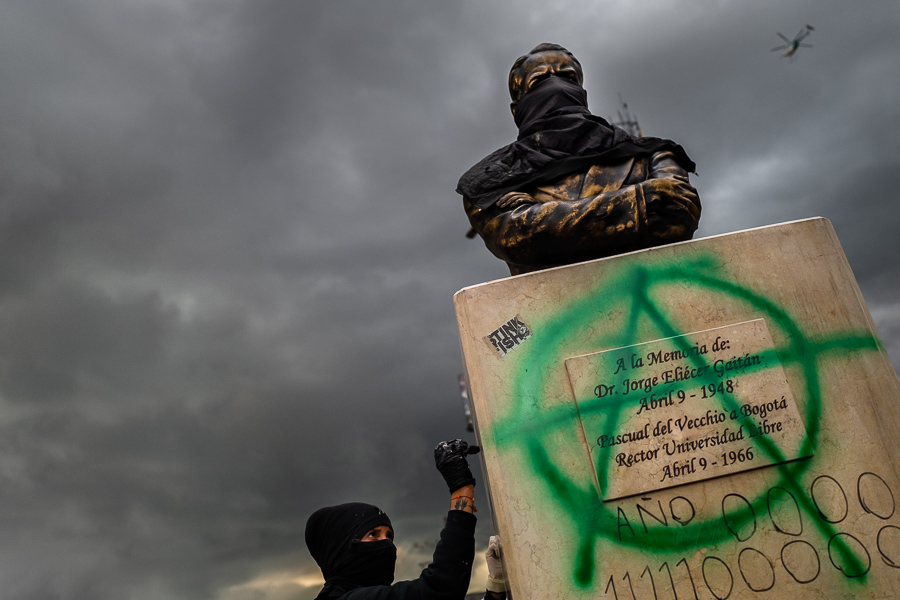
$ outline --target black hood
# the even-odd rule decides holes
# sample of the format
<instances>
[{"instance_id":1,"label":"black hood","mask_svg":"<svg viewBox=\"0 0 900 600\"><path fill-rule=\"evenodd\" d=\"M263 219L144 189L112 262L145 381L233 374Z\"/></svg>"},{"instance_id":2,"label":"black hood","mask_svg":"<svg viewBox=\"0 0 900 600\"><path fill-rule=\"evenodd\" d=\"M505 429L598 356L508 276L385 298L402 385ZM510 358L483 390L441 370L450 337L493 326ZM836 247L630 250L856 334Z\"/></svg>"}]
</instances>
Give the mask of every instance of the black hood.
<instances>
[{"instance_id":1,"label":"black hood","mask_svg":"<svg viewBox=\"0 0 900 600\"><path fill-rule=\"evenodd\" d=\"M389 585L393 582L396 557L396 548L391 540L361 543L360 538L374 527L382 525L391 526L389 517L376 506L363 503L348 503L319 509L308 519L305 534L306 544L311 554L321 569L325 580L325 586L318 597L323 598L330 596L333 589L345 592L353 588L381 585Z\"/></svg>"}]
</instances>

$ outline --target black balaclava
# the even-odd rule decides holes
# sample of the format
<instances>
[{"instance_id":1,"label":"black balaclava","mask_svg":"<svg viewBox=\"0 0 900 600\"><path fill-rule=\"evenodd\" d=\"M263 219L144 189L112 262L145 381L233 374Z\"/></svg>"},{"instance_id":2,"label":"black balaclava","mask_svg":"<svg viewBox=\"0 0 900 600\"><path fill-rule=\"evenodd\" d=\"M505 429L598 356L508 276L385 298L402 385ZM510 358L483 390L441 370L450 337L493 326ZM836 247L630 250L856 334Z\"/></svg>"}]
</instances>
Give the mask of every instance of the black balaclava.
<instances>
[{"instance_id":1,"label":"black balaclava","mask_svg":"<svg viewBox=\"0 0 900 600\"><path fill-rule=\"evenodd\" d=\"M396 548L391 540L360 542L361 537L375 527L383 525L391 527L391 522L387 515L375 506L363 503L349 503L317 510L308 520L305 533L307 547L322 571L326 583L318 598L326 598L332 595L332 590L338 590L342 593L358 587L389 585L393 582L396 557Z\"/></svg>"}]
</instances>

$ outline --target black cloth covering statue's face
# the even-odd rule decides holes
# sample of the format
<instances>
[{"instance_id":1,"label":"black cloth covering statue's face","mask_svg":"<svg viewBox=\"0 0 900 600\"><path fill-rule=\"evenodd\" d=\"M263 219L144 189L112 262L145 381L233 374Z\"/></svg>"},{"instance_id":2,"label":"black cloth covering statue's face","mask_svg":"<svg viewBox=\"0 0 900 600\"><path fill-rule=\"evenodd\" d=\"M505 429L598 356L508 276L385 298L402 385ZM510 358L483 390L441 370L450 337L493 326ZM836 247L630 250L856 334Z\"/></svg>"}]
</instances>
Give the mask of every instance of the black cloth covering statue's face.
<instances>
[{"instance_id":1,"label":"black cloth covering statue's face","mask_svg":"<svg viewBox=\"0 0 900 600\"><path fill-rule=\"evenodd\" d=\"M509 80L511 98L513 102L511 106L514 112L518 101L537 84L546 78L552 76L562 77L580 85L584 84L581 66L566 50L545 50L540 52L530 54L520 58L521 62L511 70Z\"/></svg>"},{"instance_id":2,"label":"black cloth covering statue's face","mask_svg":"<svg viewBox=\"0 0 900 600\"><path fill-rule=\"evenodd\" d=\"M580 64L565 51L553 49L536 52L537 47L510 71L509 86L512 101L511 106L519 134L516 141L493 152L470 168L459 180L456 191L481 210L488 210L504 195L513 191L525 191L554 182L567 175L595 166L611 165L636 156L649 156L662 151L671 151L680 166L692 173L697 168L682 147L670 140L651 137L634 138L626 131L589 112Z\"/></svg>"},{"instance_id":3,"label":"black cloth covering statue's face","mask_svg":"<svg viewBox=\"0 0 900 600\"><path fill-rule=\"evenodd\" d=\"M580 84L567 78L554 75L541 80L524 94L519 102L514 115L515 122L519 130L519 140L541 130L553 127L557 122L554 117L570 114L590 114L587 107L587 93Z\"/></svg>"},{"instance_id":4,"label":"black cloth covering statue's face","mask_svg":"<svg viewBox=\"0 0 900 600\"><path fill-rule=\"evenodd\" d=\"M392 527L387 515L375 506L363 503L348 503L320 509L311 515L307 523L305 534L306 544L311 554L321 569L327 585L348 588L389 585L393 582L396 557L396 548L390 539L366 542L360 541L367 532L378 526Z\"/></svg>"}]
</instances>

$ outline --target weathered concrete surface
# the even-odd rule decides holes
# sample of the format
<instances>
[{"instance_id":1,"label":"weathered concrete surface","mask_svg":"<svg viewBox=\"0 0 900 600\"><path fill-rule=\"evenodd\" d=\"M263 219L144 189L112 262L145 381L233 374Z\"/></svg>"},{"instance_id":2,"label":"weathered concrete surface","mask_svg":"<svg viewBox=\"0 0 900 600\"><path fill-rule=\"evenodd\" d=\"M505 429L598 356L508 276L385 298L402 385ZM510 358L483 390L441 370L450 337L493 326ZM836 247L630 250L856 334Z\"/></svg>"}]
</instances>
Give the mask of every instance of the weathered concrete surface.
<instances>
[{"instance_id":1,"label":"weathered concrete surface","mask_svg":"<svg viewBox=\"0 0 900 600\"><path fill-rule=\"evenodd\" d=\"M494 510L516 600L559 598L894 598L900 581L900 481L894 461L900 442L900 387L830 223L812 219L668 246L492 282L459 291L455 299L470 395L484 454ZM597 388L583 383L576 398L566 366L567 359L620 348L625 370L613 374L599 362L589 367L596 370L597 385L618 385L619 395L588 392ZM771 427L778 420L777 398L749 381L761 377L767 386L782 377L806 434L789 450ZM633 366L631 361L672 343L667 365L691 377L625 384L628 375L645 380L662 374ZM700 353L701 338L677 337L722 327L731 328L742 352L738 358L725 349ZM744 464L746 470L689 483L688 463L698 470L701 455L711 470L713 461ZM772 345L757 341L739 325L762 318ZM640 418L649 424L646 437L628 435L626 424ZM708 441L725 427L744 431L743 439ZM645 484L669 467L665 489ZM732 361L732 370L715 371L715 360ZM684 392L684 403L653 403L662 396L675 400ZM617 481L629 495L611 500ZM638 345L668 338L661 347ZM592 434L589 444L581 419ZM792 451L808 457L791 460ZM651 435L659 422L663 433Z\"/></svg>"}]
</instances>

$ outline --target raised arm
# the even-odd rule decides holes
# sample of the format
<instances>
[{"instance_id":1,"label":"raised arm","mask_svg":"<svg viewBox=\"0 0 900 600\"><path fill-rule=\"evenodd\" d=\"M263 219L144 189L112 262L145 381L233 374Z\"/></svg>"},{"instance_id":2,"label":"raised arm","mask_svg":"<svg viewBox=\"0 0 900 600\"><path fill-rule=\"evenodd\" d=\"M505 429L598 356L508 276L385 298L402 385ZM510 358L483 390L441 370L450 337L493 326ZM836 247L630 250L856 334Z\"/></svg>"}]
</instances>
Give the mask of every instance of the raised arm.
<instances>
[{"instance_id":1,"label":"raised arm","mask_svg":"<svg viewBox=\"0 0 900 600\"><path fill-rule=\"evenodd\" d=\"M434 451L435 464L447 485L452 499L446 522L434 552L432 561L415 580L398 582L388 586L375 586L358 588L345 594L340 600L463 600L469 585L474 557L474 532L476 521L473 496L475 480L468 465L466 456L478 453L481 449L458 439L438 444Z\"/></svg>"}]
</instances>

